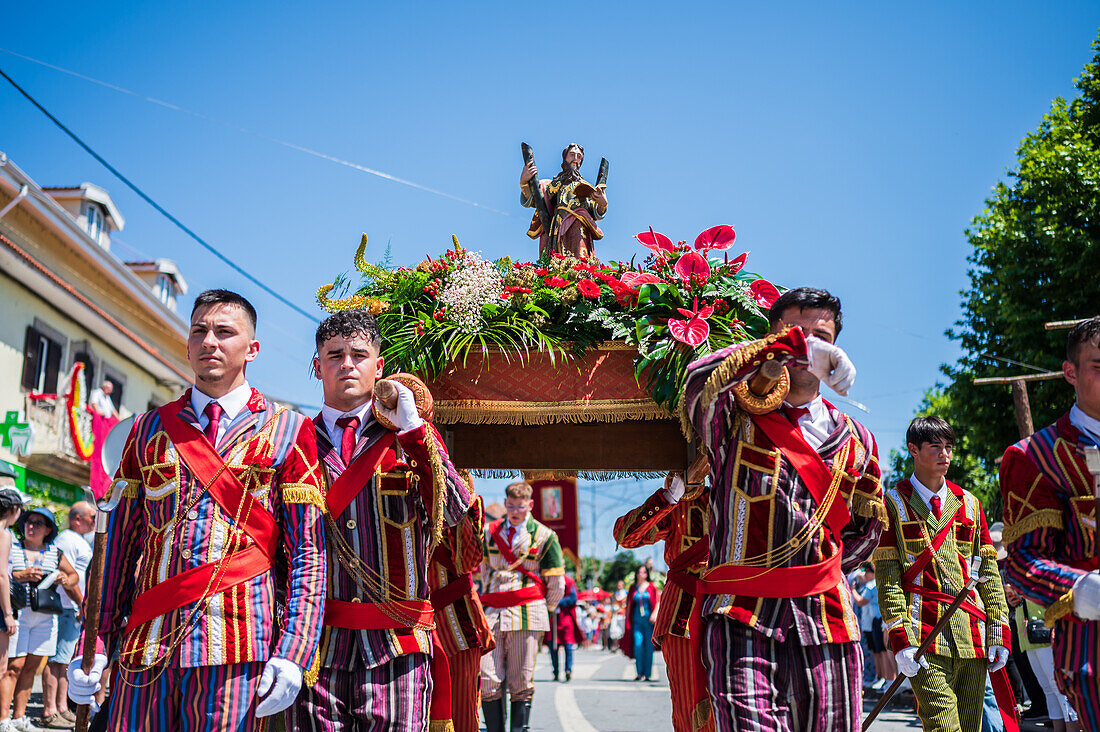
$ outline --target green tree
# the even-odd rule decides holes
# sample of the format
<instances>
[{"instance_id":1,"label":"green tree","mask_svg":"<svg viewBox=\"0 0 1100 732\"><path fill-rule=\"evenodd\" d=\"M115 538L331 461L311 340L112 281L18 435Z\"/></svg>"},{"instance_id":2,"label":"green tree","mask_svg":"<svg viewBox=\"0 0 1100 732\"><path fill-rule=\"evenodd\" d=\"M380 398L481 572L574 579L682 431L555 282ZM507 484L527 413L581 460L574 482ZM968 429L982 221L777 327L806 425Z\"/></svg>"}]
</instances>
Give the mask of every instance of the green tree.
<instances>
[{"instance_id":1,"label":"green tree","mask_svg":"<svg viewBox=\"0 0 1100 732\"><path fill-rule=\"evenodd\" d=\"M1095 278L1100 269L1100 42L1093 43L1095 55L1076 82L1079 95L1070 102L1057 97L1036 131L1024 138L1018 149L1018 166L1008 172L1008 180L997 184L983 211L966 232L973 251L969 258L969 288L962 293L963 316L946 334L961 345L963 354L957 363L942 367L949 381L943 389L942 400L931 400L966 442L966 456L972 455L988 473L995 470L995 461L1019 438L1009 386L973 386L974 378L1027 372L1023 367L997 359L1006 359L1058 371L1065 356L1065 331L1045 331L1044 322L1088 317L1100 313L1100 291ZM1073 403L1072 389L1060 379L1029 383L1031 408L1036 429L1050 424Z\"/></svg>"},{"instance_id":2,"label":"green tree","mask_svg":"<svg viewBox=\"0 0 1100 732\"><path fill-rule=\"evenodd\" d=\"M636 559L633 553L629 551L620 551L610 560L604 563L600 576L600 587L608 591L614 591L619 580L625 580L629 584L636 569L643 563Z\"/></svg>"}]
</instances>

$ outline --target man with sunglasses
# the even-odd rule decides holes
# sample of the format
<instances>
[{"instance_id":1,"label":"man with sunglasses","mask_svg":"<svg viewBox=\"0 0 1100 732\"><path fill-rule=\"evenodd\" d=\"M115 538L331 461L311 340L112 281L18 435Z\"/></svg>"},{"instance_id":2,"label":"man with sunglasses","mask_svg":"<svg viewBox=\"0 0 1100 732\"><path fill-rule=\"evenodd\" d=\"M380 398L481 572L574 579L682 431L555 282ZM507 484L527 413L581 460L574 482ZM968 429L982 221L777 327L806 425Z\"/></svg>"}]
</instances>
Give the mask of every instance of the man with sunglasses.
<instances>
[{"instance_id":1,"label":"man with sunglasses","mask_svg":"<svg viewBox=\"0 0 1100 732\"><path fill-rule=\"evenodd\" d=\"M507 679L510 702L510 731L519 732L527 729L534 690L533 673L542 635L550 631L549 607L556 607L564 593L564 560L557 534L531 516L533 488L529 483L521 481L507 485L505 502L506 516L489 523L484 530L485 558L482 565L482 601L496 644L492 653L482 657L481 674L482 706L488 732L503 732L505 728L503 679Z\"/></svg>"}]
</instances>

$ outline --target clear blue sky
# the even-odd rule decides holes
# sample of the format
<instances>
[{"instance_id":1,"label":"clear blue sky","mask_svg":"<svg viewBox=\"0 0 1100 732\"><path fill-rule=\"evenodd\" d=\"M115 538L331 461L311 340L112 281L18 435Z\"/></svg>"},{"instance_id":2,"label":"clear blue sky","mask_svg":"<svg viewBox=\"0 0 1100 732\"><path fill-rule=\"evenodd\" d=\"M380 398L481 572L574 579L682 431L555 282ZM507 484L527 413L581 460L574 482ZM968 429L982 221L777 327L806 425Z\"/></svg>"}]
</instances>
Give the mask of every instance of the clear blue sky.
<instances>
[{"instance_id":1,"label":"clear blue sky","mask_svg":"<svg viewBox=\"0 0 1100 732\"><path fill-rule=\"evenodd\" d=\"M590 9L517 3L57 3L20 3L6 9L0 46L244 127L504 211L477 208L326 161L0 53L0 65L90 144L182 220L278 291L312 311L315 288L348 269L361 232L369 233L373 260L391 243L396 263L408 265L448 247L451 234L488 257L535 255L524 233L530 213L518 206L519 142L531 142L544 171L552 170L565 142L582 142L590 178L601 156L610 159L610 209L596 253L604 258L628 258L638 250L631 235L650 227L683 240L714 224L732 223L753 269L786 286L824 286L844 299L846 325L840 340L861 371L852 395L872 413L852 412L877 434L883 455L898 444L923 391L938 380L938 366L959 352L942 334L958 316L969 248L963 232L1055 96L1070 96L1100 23L1100 6L1089 2L876 3L604 3ZM273 394L318 405L319 389L307 376L313 325L243 281L135 197L5 84L0 84L0 147L43 186L95 181L110 190L128 222L119 238L138 253L175 258L194 290L228 286L254 298L260 312L262 353L249 378ZM618 485L599 498L597 531L605 537L622 502L643 497L649 487ZM610 538L600 540L600 554L614 550Z\"/></svg>"}]
</instances>

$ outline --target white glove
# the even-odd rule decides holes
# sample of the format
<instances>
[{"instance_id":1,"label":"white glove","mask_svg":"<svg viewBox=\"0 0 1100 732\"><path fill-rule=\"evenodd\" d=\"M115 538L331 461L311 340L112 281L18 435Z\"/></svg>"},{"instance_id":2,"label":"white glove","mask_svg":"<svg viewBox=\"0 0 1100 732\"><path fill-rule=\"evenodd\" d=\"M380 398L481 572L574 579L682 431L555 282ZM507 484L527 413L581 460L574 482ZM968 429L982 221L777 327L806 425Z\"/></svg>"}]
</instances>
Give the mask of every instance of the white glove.
<instances>
[{"instance_id":1,"label":"white glove","mask_svg":"<svg viewBox=\"0 0 1100 732\"><path fill-rule=\"evenodd\" d=\"M812 335L806 338L809 365L808 370L840 395L846 395L854 382L856 374L856 370L852 362L845 352L837 346Z\"/></svg>"},{"instance_id":2,"label":"white glove","mask_svg":"<svg viewBox=\"0 0 1100 732\"><path fill-rule=\"evenodd\" d=\"M1001 645L994 645L989 647L987 657L990 664L988 668L988 673L992 674L1000 670L1006 665L1009 658L1009 649Z\"/></svg>"},{"instance_id":3,"label":"white glove","mask_svg":"<svg viewBox=\"0 0 1100 732\"><path fill-rule=\"evenodd\" d=\"M1075 583L1072 590L1073 594L1074 612L1080 619L1092 621L1100 619L1100 572L1093 571L1079 578Z\"/></svg>"},{"instance_id":4,"label":"white glove","mask_svg":"<svg viewBox=\"0 0 1100 732\"><path fill-rule=\"evenodd\" d=\"M917 660L915 657L918 649L913 646L909 646L895 654L898 670L904 675L911 678L917 675L921 667L929 670L929 665L927 661L923 656Z\"/></svg>"},{"instance_id":5,"label":"white glove","mask_svg":"<svg viewBox=\"0 0 1100 732\"><path fill-rule=\"evenodd\" d=\"M680 475L672 475L670 480L666 480L665 497L670 504L675 504L682 498L686 491L686 486Z\"/></svg>"},{"instance_id":6,"label":"white glove","mask_svg":"<svg viewBox=\"0 0 1100 732\"><path fill-rule=\"evenodd\" d=\"M94 658L93 666L89 673L85 674L82 669L82 658L79 657L71 661L67 668L68 695L77 705L93 705L95 701L94 696L101 688L101 680L102 674L108 663L107 655L97 653Z\"/></svg>"},{"instance_id":7,"label":"white glove","mask_svg":"<svg viewBox=\"0 0 1100 732\"><path fill-rule=\"evenodd\" d=\"M283 711L291 705L301 689L303 682L303 671L297 664L282 658L271 658L265 665L258 684L257 695L261 698L255 712L256 717L263 717L273 715Z\"/></svg>"},{"instance_id":8,"label":"white glove","mask_svg":"<svg viewBox=\"0 0 1100 732\"><path fill-rule=\"evenodd\" d=\"M418 428L425 423L418 412L413 392L407 387L395 380L391 380L397 391L397 404L395 409L390 409L380 402L378 406L383 415L397 427L399 433L404 433Z\"/></svg>"}]
</instances>

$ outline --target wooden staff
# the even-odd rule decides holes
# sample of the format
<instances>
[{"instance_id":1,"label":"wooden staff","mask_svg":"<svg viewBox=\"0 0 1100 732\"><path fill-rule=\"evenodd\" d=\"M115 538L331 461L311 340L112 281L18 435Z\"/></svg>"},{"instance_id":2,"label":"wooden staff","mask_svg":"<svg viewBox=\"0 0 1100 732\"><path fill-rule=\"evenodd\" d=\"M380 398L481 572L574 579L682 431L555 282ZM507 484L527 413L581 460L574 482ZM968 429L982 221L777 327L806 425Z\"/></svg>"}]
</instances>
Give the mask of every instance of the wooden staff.
<instances>
[{"instance_id":1,"label":"wooden staff","mask_svg":"<svg viewBox=\"0 0 1100 732\"><path fill-rule=\"evenodd\" d=\"M939 634L947 625L953 615L967 598L969 594L978 583L978 576L976 571L945 612L941 615L940 619L926 638L920 645L914 657L918 661L923 656ZM894 681L862 724L861 732L866 732L874 720L880 713L907 677L900 672Z\"/></svg>"},{"instance_id":2,"label":"wooden staff","mask_svg":"<svg viewBox=\"0 0 1100 732\"><path fill-rule=\"evenodd\" d=\"M107 545L107 529L108 511L97 508L96 521L96 530L93 548L93 557L86 578L85 611L85 634L82 653L82 670L86 675L92 670L96 653L96 646L100 625L101 591ZM87 732L91 707L87 705L78 705L76 713L76 732Z\"/></svg>"},{"instance_id":3,"label":"wooden staff","mask_svg":"<svg viewBox=\"0 0 1100 732\"><path fill-rule=\"evenodd\" d=\"M776 360L767 360L749 382L749 388L751 392L757 396L762 397L768 395L782 377L784 370L784 366Z\"/></svg>"}]
</instances>

